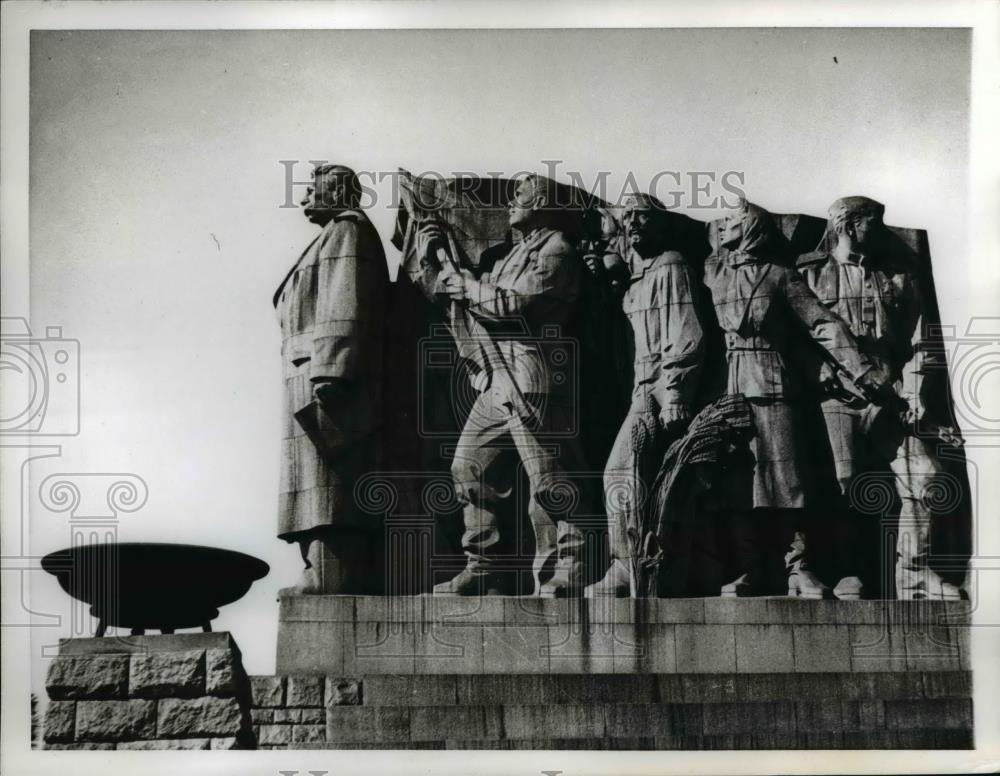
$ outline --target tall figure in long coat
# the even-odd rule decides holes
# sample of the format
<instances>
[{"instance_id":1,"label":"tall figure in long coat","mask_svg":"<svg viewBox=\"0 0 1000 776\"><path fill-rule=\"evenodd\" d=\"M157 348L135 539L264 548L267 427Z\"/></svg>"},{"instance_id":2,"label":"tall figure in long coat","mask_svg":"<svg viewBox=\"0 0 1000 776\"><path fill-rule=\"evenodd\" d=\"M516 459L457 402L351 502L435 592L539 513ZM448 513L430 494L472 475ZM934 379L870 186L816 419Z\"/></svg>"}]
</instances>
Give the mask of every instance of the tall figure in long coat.
<instances>
[{"instance_id":1,"label":"tall figure in long coat","mask_svg":"<svg viewBox=\"0 0 1000 776\"><path fill-rule=\"evenodd\" d=\"M722 596L758 595L764 592L766 545L771 541L784 543L793 538L798 512L805 507L803 447L799 443L800 428L795 405L801 381L789 359L795 330L808 335L862 392L876 376L867 358L862 355L847 325L819 301L795 270L773 262L779 236L772 215L754 205L745 202L727 221L721 245L726 249L706 262L704 279L711 292L718 322L724 334L728 372L726 393L745 395L753 416L756 434L751 444L755 463L747 501L739 506L728 541L733 553L736 578L722 588ZM823 597L827 589L809 568L798 546L787 555L789 594L807 597Z\"/></svg>"},{"instance_id":2,"label":"tall figure in long coat","mask_svg":"<svg viewBox=\"0 0 1000 776\"><path fill-rule=\"evenodd\" d=\"M274 301L281 327L285 387L282 468L279 502L278 538L299 544L306 567L298 593L377 593L383 577L380 562L384 528L378 517L359 509L353 492L357 478L379 465L378 432L382 421L384 320L389 280L383 249L377 232L359 206L361 188L355 172L340 165L318 165L303 204L305 217L322 229L288 273L275 294Z\"/></svg>"}]
</instances>

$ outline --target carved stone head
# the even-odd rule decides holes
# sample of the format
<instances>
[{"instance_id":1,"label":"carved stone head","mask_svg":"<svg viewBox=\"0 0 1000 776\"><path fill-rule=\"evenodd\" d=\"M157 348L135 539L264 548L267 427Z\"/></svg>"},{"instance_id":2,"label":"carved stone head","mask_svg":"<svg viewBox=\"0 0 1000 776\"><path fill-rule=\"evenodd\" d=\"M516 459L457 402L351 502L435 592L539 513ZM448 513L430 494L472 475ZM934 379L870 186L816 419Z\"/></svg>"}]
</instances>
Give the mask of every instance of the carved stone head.
<instances>
[{"instance_id":1,"label":"carved stone head","mask_svg":"<svg viewBox=\"0 0 1000 776\"><path fill-rule=\"evenodd\" d=\"M361 187L357 176L353 170L345 166L337 164L325 164L314 167L312 184L307 187L305 196L300 203L308 220L321 226L327 224L339 211L358 207L361 194Z\"/></svg>"},{"instance_id":2,"label":"carved stone head","mask_svg":"<svg viewBox=\"0 0 1000 776\"><path fill-rule=\"evenodd\" d=\"M517 179L514 194L508 205L509 224L524 233L542 225L545 220L545 210L550 203L549 188L546 184L546 179L534 174L527 174Z\"/></svg>"},{"instance_id":3,"label":"carved stone head","mask_svg":"<svg viewBox=\"0 0 1000 776\"><path fill-rule=\"evenodd\" d=\"M668 240L668 226L666 206L656 197L646 194L631 194L626 199L623 206L622 221L627 246L633 248L643 257L655 256L663 251Z\"/></svg>"},{"instance_id":4,"label":"carved stone head","mask_svg":"<svg viewBox=\"0 0 1000 776\"><path fill-rule=\"evenodd\" d=\"M766 210L741 198L737 207L725 219L720 236L720 245L730 250L738 250L746 253L755 254L766 252L767 248L771 247L778 236L777 229L773 216Z\"/></svg>"},{"instance_id":5,"label":"carved stone head","mask_svg":"<svg viewBox=\"0 0 1000 776\"><path fill-rule=\"evenodd\" d=\"M836 200L829 208L830 230L838 241L847 241L850 248L857 250L871 250L883 236L885 229L883 220L884 205L867 197L859 196L851 196Z\"/></svg>"}]
</instances>

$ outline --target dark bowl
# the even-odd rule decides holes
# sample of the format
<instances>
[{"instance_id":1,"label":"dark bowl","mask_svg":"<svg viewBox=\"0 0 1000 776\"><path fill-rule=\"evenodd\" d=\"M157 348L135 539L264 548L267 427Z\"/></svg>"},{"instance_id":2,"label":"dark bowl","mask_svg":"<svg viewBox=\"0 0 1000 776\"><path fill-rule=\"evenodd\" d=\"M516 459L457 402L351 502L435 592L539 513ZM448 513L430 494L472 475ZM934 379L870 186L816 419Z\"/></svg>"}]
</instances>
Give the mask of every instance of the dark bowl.
<instances>
[{"instance_id":1,"label":"dark bowl","mask_svg":"<svg viewBox=\"0 0 1000 776\"><path fill-rule=\"evenodd\" d=\"M269 565L254 557L234 551L202 546L165 543L104 543L73 547L51 553L41 560L42 568L57 577L60 585L71 596L90 605L92 615L99 619L98 635L103 635L108 625L140 631L153 627L167 633L179 628L201 627L208 631L210 621L219 614L217 608L242 598L254 581L268 574Z\"/></svg>"}]
</instances>

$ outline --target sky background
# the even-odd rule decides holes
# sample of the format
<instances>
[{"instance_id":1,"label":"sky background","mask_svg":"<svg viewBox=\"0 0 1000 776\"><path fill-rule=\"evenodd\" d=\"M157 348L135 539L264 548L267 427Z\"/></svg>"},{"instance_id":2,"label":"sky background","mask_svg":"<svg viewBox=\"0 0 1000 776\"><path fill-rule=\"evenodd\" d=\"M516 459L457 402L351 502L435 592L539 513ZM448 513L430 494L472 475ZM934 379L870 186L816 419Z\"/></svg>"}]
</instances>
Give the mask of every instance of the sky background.
<instances>
[{"instance_id":1,"label":"sky background","mask_svg":"<svg viewBox=\"0 0 1000 776\"><path fill-rule=\"evenodd\" d=\"M605 169L613 192L630 172L643 183L660 171L742 172L748 197L772 211L822 214L835 197L862 193L886 203L888 223L928 229L942 320L963 323L977 312L966 255L970 35L964 30L686 30L121 32L33 32L31 53L30 321L36 334L55 324L81 345L81 434L60 441L63 455L32 465L31 552L42 555L69 543L68 518L37 503L37 484L58 472L132 472L147 483L150 497L141 510L121 516L117 529L121 540L190 542L242 550L268 561L272 572L213 623L234 633L250 673L273 672L277 624L276 590L294 583L301 571L297 549L275 539L279 461L281 381L278 328L271 302L273 291L316 231L297 209L285 209L285 172L278 160L301 160L295 179L308 177L308 159L329 159L371 171L543 171L545 159L559 159L589 182ZM38 613L66 613L70 603L50 576L32 577L31 606ZM399 253L388 244L394 217L386 181L370 214L394 263ZM32 631L39 645L69 634L65 624ZM32 664L37 686L46 661ZM718 214L681 208L698 218Z\"/></svg>"}]
</instances>

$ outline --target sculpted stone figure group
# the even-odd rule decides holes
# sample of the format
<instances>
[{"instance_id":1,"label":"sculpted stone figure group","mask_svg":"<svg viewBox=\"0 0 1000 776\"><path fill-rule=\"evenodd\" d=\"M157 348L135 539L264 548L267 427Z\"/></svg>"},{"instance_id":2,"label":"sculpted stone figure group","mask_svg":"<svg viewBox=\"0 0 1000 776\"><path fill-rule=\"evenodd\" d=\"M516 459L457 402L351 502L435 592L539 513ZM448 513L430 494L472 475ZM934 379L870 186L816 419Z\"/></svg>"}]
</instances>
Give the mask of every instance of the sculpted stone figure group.
<instances>
[{"instance_id":1,"label":"sculpted stone figure group","mask_svg":"<svg viewBox=\"0 0 1000 776\"><path fill-rule=\"evenodd\" d=\"M711 256L693 256L665 205L651 195L632 195L616 216L604 209L602 238L584 251L558 200L557 184L539 175L520 178L508 207L512 238L504 254L478 271L459 260L446 222L432 217L414 225L412 249L434 282L424 290L449 323L475 396L450 455L454 491L462 512L465 569L433 586L435 595L509 595L515 591L498 561L514 539L504 517L517 497L516 477L527 480L526 511L534 535L533 594L545 597L622 597L637 594L637 568L670 548L643 549L654 492L665 479L664 463L697 433L698 420L724 401L745 411L753 431L741 449L723 451L713 496L693 513L712 535L726 575L716 594L739 597L770 594L777 556L789 596L863 598L870 574L853 550L865 534L865 522L850 498L856 478L880 465L889 472L899 501L894 586L898 598L959 599L961 591L929 565L932 515L926 495L943 471L934 446L918 430L925 399L922 390L925 322L924 278L892 257L881 203L853 195L833 202L821 250L790 257L777 220L757 205L742 201L718 226ZM360 208L357 176L343 165L318 167L304 203L306 218L322 228L274 295L283 337L285 417L279 536L300 546L306 570L298 592L379 593L383 527L357 508L355 486L362 475L387 463L383 428L402 419L385 417L393 392L416 392L416 385L386 384L387 342L393 341L393 288L379 236ZM595 285L619 306L631 330L632 392L619 431L603 460L603 495L597 490L579 428L579 391L553 373L548 331L572 332ZM610 562L595 572L585 550L587 519L606 514ZM834 496L819 503L817 479L833 482ZM565 483L573 483L572 509L563 504ZM819 447L829 452L825 467L814 454Z\"/></svg>"}]
</instances>

